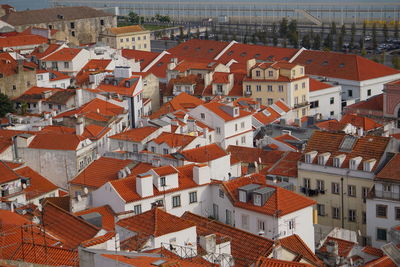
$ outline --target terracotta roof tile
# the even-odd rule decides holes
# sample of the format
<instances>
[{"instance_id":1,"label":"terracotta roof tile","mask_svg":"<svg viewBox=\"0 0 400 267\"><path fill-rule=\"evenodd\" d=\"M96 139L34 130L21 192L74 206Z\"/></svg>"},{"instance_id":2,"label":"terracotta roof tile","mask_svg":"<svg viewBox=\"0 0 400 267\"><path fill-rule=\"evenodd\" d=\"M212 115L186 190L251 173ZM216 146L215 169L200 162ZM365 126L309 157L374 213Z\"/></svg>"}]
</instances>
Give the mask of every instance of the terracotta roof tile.
<instances>
[{"instance_id":1,"label":"terracotta roof tile","mask_svg":"<svg viewBox=\"0 0 400 267\"><path fill-rule=\"evenodd\" d=\"M213 102L214 103L209 103L203 104L204 107L212 112L218 116L225 121L230 121L245 117L251 115L251 113L243 110L241 109L239 109L239 115L235 117L229 114L222 109L225 105L221 103Z\"/></svg>"},{"instance_id":2,"label":"terracotta roof tile","mask_svg":"<svg viewBox=\"0 0 400 267\"><path fill-rule=\"evenodd\" d=\"M180 59L193 59L199 59L203 60L205 59L212 60L230 43L216 41L206 40L192 39L179 45L168 50L168 52L175 57L177 57Z\"/></svg>"},{"instance_id":3,"label":"terracotta roof tile","mask_svg":"<svg viewBox=\"0 0 400 267\"><path fill-rule=\"evenodd\" d=\"M273 164L279 160L284 155L285 151L268 151L258 148L254 148L229 145L226 151L231 154L231 161L236 162L254 163L255 161L263 165L269 164Z\"/></svg>"},{"instance_id":4,"label":"terracotta roof tile","mask_svg":"<svg viewBox=\"0 0 400 267\"><path fill-rule=\"evenodd\" d=\"M399 73L399 71L360 56L351 54L345 54L336 52L332 52L309 50L304 50L294 61L294 63L298 63L304 65L307 74L357 81L362 81L397 74Z\"/></svg>"},{"instance_id":5,"label":"terracotta roof tile","mask_svg":"<svg viewBox=\"0 0 400 267\"><path fill-rule=\"evenodd\" d=\"M116 215L110 206L106 205L105 206L101 206L80 211L75 213L76 216L79 216L88 214L95 213L95 212L100 214L102 218L102 224L101 228L106 230L109 231L113 231L115 227L115 217Z\"/></svg>"},{"instance_id":6,"label":"terracotta roof tile","mask_svg":"<svg viewBox=\"0 0 400 267\"><path fill-rule=\"evenodd\" d=\"M81 51L81 49L75 48L63 48L59 50L58 50L51 54L43 58L42 57L42 61L72 61Z\"/></svg>"},{"instance_id":7,"label":"terracotta roof tile","mask_svg":"<svg viewBox=\"0 0 400 267\"><path fill-rule=\"evenodd\" d=\"M338 252L339 256L343 257L347 257L356 244L356 243L349 241L328 236L325 241L321 248L318 250L321 252L327 252L327 248L326 247L328 242L332 242L333 241L337 243L338 245Z\"/></svg>"},{"instance_id":8,"label":"terracotta roof tile","mask_svg":"<svg viewBox=\"0 0 400 267\"><path fill-rule=\"evenodd\" d=\"M310 92L322 90L333 87L333 85L326 83L320 81L312 78L309 78L309 88Z\"/></svg>"},{"instance_id":9,"label":"terracotta roof tile","mask_svg":"<svg viewBox=\"0 0 400 267\"><path fill-rule=\"evenodd\" d=\"M258 174L252 174L251 176L238 178L222 183L223 186L228 193L232 201L234 206L264 214L282 216L313 205L317 202L308 198L291 191L278 187L266 184L265 176ZM238 188L251 184L256 184L263 188L267 187L274 189L274 193L270 196L263 206L257 206L252 203L239 201L239 193Z\"/></svg>"},{"instance_id":10,"label":"terracotta roof tile","mask_svg":"<svg viewBox=\"0 0 400 267\"><path fill-rule=\"evenodd\" d=\"M111 33L118 35L121 34L130 33L146 31L143 27L144 26L138 25L132 25L130 26L118 27L110 28Z\"/></svg>"},{"instance_id":11,"label":"terracotta roof tile","mask_svg":"<svg viewBox=\"0 0 400 267\"><path fill-rule=\"evenodd\" d=\"M315 126L322 130L333 132L343 132L347 124L343 123L341 123L335 119L331 119L333 120L329 120L316 123Z\"/></svg>"},{"instance_id":12,"label":"terracotta roof tile","mask_svg":"<svg viewBox=\"0 0 400 267\"><path fill-rule=\"evenodd\" d=\"M393 181L400 181L400 155L398 152L383 168L376 176L376 179L386 180Z\"/></svg>"},{"instance_id":13,"label":"terracotta roof tile","mask_svg":"<svg viewBox=\"0 0 400 267\"><path fill-rule=\"evenodd\" d=\"M285 248L296 254L316 266L324 266L323 262L313 253L299 236L295 234L292 235L279 240L280 244Z\"/></svg>"},{"instance_id":14,"label":"terracotta roof tile","mask_svg":"<svg viewBox=\"0 0 400 267\"><path fill-rule=\"evenodd\" d=\"M160 53L155 52L151 52L138 50L122 49L122 56L128 59L133 59L136 61L140 62L140 66L142 70L143 69L155 59Z\"/></svg>"},{"instance_id":15,"label":"terracotta roof tile","mask_svg":"<svg viewBox=\"0 0 400 267\"><path fill-rule=\"evenodd\" d=\"M132 160L124 160L102 157L93 162L80 173L74 179L70 181L70 184L86 186L93 188L97 188L110 181L118 179L118 171L132 163Z\"/></svg>"},{"instance_id":16,"label":"terracotta roof tile","mask_svg":"<svg viewBox=\"0 0 400 267\"><path fill-rule=\"evenodd\" d=\"M384 256L382 257L377 259L369 262L364 265L366 267L397 267L397 266L388 256Z\"/></svg>"},{"instance_id":17,"label":"terracotta roof tile","mask_svg":"<svg viewBox=\"0 0 400 267\"><path fill-rule=\"evenodd\" d=\"M181 134L172 133L164 132L159 135L159 136L152 140L154 142L157 144L161 144L164 143L168 145L169 147L174 148L183 148L189 144L195 139L196 139L196 136L193 136Z\"/></svg>"},{"instance_id":18,"label":"terracotta roof tile","mask_svg":"<svg viewBox=\"0 0 400 267\"><path fill-rule=\"evenodd\" d=\"M37 47L30 53L30 56L34 56L36 59L40 59L52 53L58 49L59 49L61 45L57 44L50 44L48 45Z\"/></svg>"},{"instance_id":19,"label":"terracotta roof tile","mask_svg":"<svg viewBox=\"0 0 400 267\"><path fill-rule=\"evenodd\" d=\"M58 189L58 187L50 181L29 167L22 167L24 168L17 169L15 172L22 177L29 178L30 180L30 185L26 187L23 191L25 193L27 201L28 200L33 199L45 194L49 193Z\"/></svg>"},{"instance_id":20,"label":"terracotta roof tile","mask_svg":"<svg viewBox=\"0 0 400 267\"><path fill-rule=\"evenodd\" d=\"M281 176L296 178L298 177L298 172L297 163L301 158L302 154L299 152L293 152L291 151L286 154L285 153L278 163L271 166L273 167L267 167L260 171L261 174L267 174Z\"/></svg>"},{"instance_id":21,"label":"terracotta roof tile","mask_svg":"<svg viewBox=\"0 0 400 267\"><path fill-rule=\"evenodd\" d=\"M110 59L91 59L78 73L75 78L78 85L87 84L89 84L89 75L91 74L95 74L101 72L105 72L107 68L110 64L112 60Z\"/></svg>"},{"instance_id":22,"label":"terracotta roof tile","mask_svg":"<svg viewBox=\"0 0 400 267\"><path fill-rule=\"evenodd\" d=\"M355 103L351 105L345 107L345 109L356 110L358 109L363 110L368 110L379 111L383 112L383 94L381 94L374 96L369 98L369 99Z\"/></svg>"},{"instance_id":23,"label":"terracotta roof tile","mask_svg":"<svg viewBox=\"0 0 400 267\"><path fill-rule=\"evenodd\" d=\"M21 35L4 37L0 38L0 48L4 49L5 48L10 48L23 46L36 45L44 44L48 43L49 40L47 38L37 35L28 34L26 35Z\"/></svg>"},{"instance_id":24,"label":"terracotta roof tile","mask_svg":"<svg viewBox=\"0 0 400 267\"><path fill-rule=\"evenodd\" d=\"M195 148L187 150L180 152L185 158L187 161L197 163L205 163L225 156L229 154L220 147L216 144L209 144L211 145L202 146L198 148Z\"/></svg>"},{"instance_id":25,"label":"terracotta roof tile","mask_svg":"<svg viewBox=\"0 0 400 267\"><path fill-rule=\"evenodd\" d=\"M36 135L30 143L28 147L32 149L39 149L62 150L77 150L79 145L85 138L83 138L74 134L65 134L50 132L44 132Z\"/></svg>"},{"instance_id":26,"label":"terracotta roof tile","mask_svg":"<svg viewBox=\"0 0 400 267\"><path fill-rule=\"evenodd\" d=\"M355 114L344 114L340 122L343 123L350 123L354 126L358 127L362 127L365 131L375 130L375 129L383 127L383 125L378 123L372 119L367 117L360 116Z\"/></svg>"},{"instance_id":27,"label":"terracotta roof tile","mask_svg":"<svg viewBox=\"0 0 400 267\"><path fill-rule=\"evenodd\" d=\"M289 141L300 141L300 139L296 138L296 137L289 134L284 134L273 138L276 140L283 143L292 148L296 150L298 149L293 145L291 144L290 143Z\"/></svg>"},{"instance_id":28,"label":"terracotta roof tile","mask_svg":"<svg viewBox=\"0 0 400 267\"><path fill-rule=\"evenodd\" d=\"M147 127L137 128L131 129L127 131L119 133L109 137L109 138L113 139L129 141L134 142L141 142L147 137L160 128L149 126L145 126Z\"/></svg>"},{"instance_id":29,"label":"terracotta roof tile","mask_svg":"<svg viewBox=\"0 0 400 267\"><path fill-rule=\"evenodd\" d=\"M381 249L369 246L365 246L362 250L364 252L368 254L380 257L383 257L384 255L383 251Z\"/></svg>"},{"instance_id":30,"label":"terracotta roof tile","mask_svg":"<svg viewBox=\"0 0 400 267\"><path fill-rule=\"evenodd\" d=\"M264 257L260 257L257 261L255 265L255 266L260 267L305 267L310 266L310 265L303 263L295 262L291 261L287 261L270 258Z\"/></svg>"}]
</instances>

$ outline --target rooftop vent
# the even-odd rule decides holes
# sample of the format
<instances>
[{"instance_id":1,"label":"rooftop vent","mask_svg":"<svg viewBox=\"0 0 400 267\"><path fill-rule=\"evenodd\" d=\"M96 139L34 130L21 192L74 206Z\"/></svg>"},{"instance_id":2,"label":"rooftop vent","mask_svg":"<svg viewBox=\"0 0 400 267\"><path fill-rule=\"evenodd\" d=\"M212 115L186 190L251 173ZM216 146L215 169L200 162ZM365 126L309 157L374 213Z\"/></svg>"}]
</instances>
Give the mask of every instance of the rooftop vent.
<instances>
[{"instance_id":1,"label":"rooftop vent","mask_svg":"<svg viewBox=\"0 0 400 267\"><path fill-rule=\"evenodd\" d=\"M251 193L252 192L256 190L256 189L260 188L260 185L256 184L248 184L248 185L238 188L239 194L239 201L242 202L247 202L249 199L250 201Z\"/></svg>"},{"instance_id":2,"label":"rooftop vent","mask_svg":"<svg viewBox=\"0 0 400 267\"><path fill-rule=\"evenodd\" d=\"M351 152L357 140L357 137L349 135L348 135L344 137L339 147L339 151L344 152Z\"/></svg>"},{"instance_id":3,"label":"rooftop vent","mask_svg":"<svg viewBox=\"0 0 400 267\"><path fill-rule=\"evenodd\" d=\"M269 187L266 187L258 189L254 191L253 192L253 204L257 206L264 206L267 200L272 196L275 191L275 188Z\"/></svg>"}]
</instances>

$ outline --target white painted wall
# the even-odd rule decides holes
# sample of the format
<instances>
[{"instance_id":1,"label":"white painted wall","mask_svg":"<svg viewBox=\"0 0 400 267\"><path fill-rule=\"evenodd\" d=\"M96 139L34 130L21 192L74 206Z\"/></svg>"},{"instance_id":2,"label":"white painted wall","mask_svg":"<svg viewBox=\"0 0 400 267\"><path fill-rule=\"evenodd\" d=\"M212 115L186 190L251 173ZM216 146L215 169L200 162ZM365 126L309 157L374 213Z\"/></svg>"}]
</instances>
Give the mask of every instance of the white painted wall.
<instances>
[{"instance_id":1,"label":"white painted wall","mask_svg":"<svg viewBox=\"0 0 400 267\"><path fill-rule=\"evenodd\" d=\"M341 86L335 86L321 90L314 91L310 91L310 102L319 101L319 107L315 108L310 108L309 113L312 116L317 114L321 114L322 119L334 118L340 120L341 116L341 104L342 100L341 95L342 90ZM330 99L334 97L334 104L330 104ZM333 110L334 116L330 115Z\"/></svg>"}]
</instances>

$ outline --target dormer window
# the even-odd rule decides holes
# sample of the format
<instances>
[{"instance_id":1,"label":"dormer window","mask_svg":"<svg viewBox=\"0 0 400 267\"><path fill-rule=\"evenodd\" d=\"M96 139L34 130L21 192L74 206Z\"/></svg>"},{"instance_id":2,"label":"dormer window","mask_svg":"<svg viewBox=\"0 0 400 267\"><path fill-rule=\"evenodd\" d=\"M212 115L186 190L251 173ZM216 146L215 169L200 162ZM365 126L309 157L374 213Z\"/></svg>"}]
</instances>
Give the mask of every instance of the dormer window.
<instances>
[{"instance_id":1,"label":"dormer window","mask_svg":"<svg viewBox=\"0 0 400 267\"><path fill-rule=\"evenodd\" d=\"M242 202L247 202L247 195L245 191L239 190L239 201Z\"/></svg>"},{"instance_id":2,"label":"dormer window","mask_svg":"<svg viewBox=\"0 0 400 267\"><path fill-rule=\"evenodd\" d=\"M326 165L327 162L331 154L329 152L325 152L327 153L324 153L318 156L318 164L321 165Z\"/></svg>"},{"instance_id":3,"label":"dormer window","mask_svg":"<svg viewBox=\"0 0 400 267\"><path fill-rule=\"evenodd\" d=\"M269 78L270 77L274 76L273 75L273 71L268 71Z\"/></svg>"},{"instance_id":4,"label":"dormer window","mask_svg":"<svg viewBox=\"0 0 400 267\"><path fill-rule=\"evenodd\" d=\"M355 170L357 170L360 163L362 159L362 157L357 157L350 159L350 169Z\"/></svg>"},{"instance_id":5,"label":"dormer window","mask_svg":"<svg viewBox=\"0 0 400 267\"><path fill-rule=\"evenodd\" d=\"M372 159L364 161L363 166L363 170L367 172L371 172L376 162L376 160L375 159Z\"/></svg>"},{"instance_id":6,"label":"dormer window","mask_svg":"<svg viewBox=\"0 0 400 267\"><path fill-rule=\"evenodd\" d=\"M261 206L262 202L262 196L259 194L253 194L253 204L257 206Z\"/></svg>"},{"instance_id":7,"label":"dormer window","mask_svg":"<svg viewBox=\"0 0 400 267\"><path fill-rule=\"evenodd\" d=\"M259 77L260 77L261 73L258 69L256 72L256 76Z\"/></svg>"},{"instance_id":8,"label":"dormer window","mask_svg":"<svg viewBox=\"0 0 400 267\"><path fill-rule=\"evenodd\" d=\"M166 186L166 178L164 177L160 177L160 186Z\"/></svg>"},{"instance_id":9,"label":"dormer window","mask_svg":"<svg viewBox=\"0 0 400 267\"><path fill-rule=\"evenodd\" d=\"M311 151L305 154L305 163L312 164L312 163L314 159L317 154L317 151Z\"/></svg>"},{"instance_id":10,"label":"dormer window","mask_svg":"<svg viewBox=\"0 0 400 267\"><path fill-rule=\"evenodd\" d=\"M239 108L234 108L234 114L235 116L239 115Z\"/></svg>"},{"instance_id":11,"label":"dormer window","mask_svg":"<svg viewBox=\"0 0 400 267\"><path fill-rule=\"evenodd\" d=\"M343 155L339 155L335 157L334 156L333 162L333 166L337 168L340 168L346 156L342 154Z\"/></svg>"}]
</instances>

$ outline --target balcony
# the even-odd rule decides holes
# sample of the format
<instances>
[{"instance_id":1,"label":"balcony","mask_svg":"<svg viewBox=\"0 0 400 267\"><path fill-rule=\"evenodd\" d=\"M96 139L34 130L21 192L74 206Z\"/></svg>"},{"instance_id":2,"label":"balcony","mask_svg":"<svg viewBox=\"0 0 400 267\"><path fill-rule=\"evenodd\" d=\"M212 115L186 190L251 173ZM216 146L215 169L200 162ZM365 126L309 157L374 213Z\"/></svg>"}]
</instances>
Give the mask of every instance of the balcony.
<instances>
[{"instance_id":1,"label":"balcony","mask_svg":"<svg viewBox=\"0 0 400 267\"><path fill-rule=\"evenodd\" d=\"M302 193L310 197L317 196L320 194L325 194L325 190L316 189L312 189L307 187L301 187L300 189L301 193Z\"/></svg>"},{"instance_id":2,"label":"balcony","mask_svg":"<svg viewBox=\"0 0 400 267\"><path fill-rule=\"evenodd\" d=\"M246 90L244 94L246 95L244 96L251 96L252 94L252 90Z\"/></svg>"},{"instance_id":3,"label":"balcony","mask_svg":"<svg viewBox=\"0 0 400 267\"><path fill-rule=\"evenodd\" d=\"M376 190L374 189L372 193L373 193L372 197L377 198L392 200L400 200L400 194L398 193L393 192L389 191L382 191Z\"/></svg>"},{"instance_id":4,"label":"balcony","mask_svg":"<svg viewBox=\"0 0 400 267\"><path fill-rule=\"evenodd\" d=\"M310 102L306 101L305 102L294 104L294 108L300 108L305 107L309 105L309 103Z\"/></svg>"}]
</instances>

